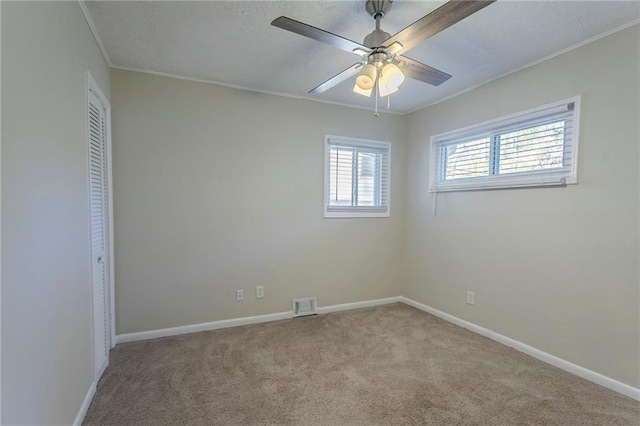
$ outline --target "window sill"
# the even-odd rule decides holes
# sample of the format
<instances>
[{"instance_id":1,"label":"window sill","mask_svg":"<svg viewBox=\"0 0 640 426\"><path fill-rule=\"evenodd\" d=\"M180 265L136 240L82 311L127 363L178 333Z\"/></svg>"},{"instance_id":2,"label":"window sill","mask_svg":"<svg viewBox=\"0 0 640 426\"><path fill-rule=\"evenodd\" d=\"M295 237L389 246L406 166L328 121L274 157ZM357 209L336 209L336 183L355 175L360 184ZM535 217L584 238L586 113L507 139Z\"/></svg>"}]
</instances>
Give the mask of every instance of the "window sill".
<instances>
[{"instance_id":1,"label":"window sill","mask_svg":"<svg viewBox=\"0 0 640 426\"><path fill-rule=\"evenodd\" d=\"M383 212L377 212L355 211L324 211L324 218L390 218L390 211L388 210Z\"/></svg>"},{"instance_id":2,"label":"window sill","mask_svg":"<svg viewBox=\"0 0 640 426\"><path fill-rule=\"evenodd\" d=\"M565 186L571 184L577 184L577 179L574 177L560 177L556 176L540 177L536 177L513 179L504 178L480 180L473 182L465 182L441 184L435 187L428 188L430 192L475 191L480 190L499 189L522 188L531 188L549 186Z\"/></svg>"}]
</instances>

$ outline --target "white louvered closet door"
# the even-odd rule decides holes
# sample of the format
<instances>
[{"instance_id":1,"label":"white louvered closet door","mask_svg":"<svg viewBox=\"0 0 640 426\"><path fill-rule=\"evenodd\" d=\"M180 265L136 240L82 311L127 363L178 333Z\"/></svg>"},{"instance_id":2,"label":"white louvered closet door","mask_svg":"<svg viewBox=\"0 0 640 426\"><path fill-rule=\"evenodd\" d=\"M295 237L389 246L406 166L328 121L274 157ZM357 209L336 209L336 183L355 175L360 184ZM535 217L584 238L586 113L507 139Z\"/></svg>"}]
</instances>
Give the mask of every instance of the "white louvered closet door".
<instances>
[{"instance_id":1,"label":"white louvered closet door","mask_svg":"<svg viewBox=\"0 0 640 426\"><path fill-rule=\"evenodd\" d=\"M108 286L108 238L107 226L108 222L107 183L107 166L106 135L107 129L106 110L101 101L93 92L89 92L89 111L88 115L89 125L89 166L91 239L93 304L94 350L96 381L99 379L108 364L110 325L109 313Z\"/></svg>"}]
</instances>

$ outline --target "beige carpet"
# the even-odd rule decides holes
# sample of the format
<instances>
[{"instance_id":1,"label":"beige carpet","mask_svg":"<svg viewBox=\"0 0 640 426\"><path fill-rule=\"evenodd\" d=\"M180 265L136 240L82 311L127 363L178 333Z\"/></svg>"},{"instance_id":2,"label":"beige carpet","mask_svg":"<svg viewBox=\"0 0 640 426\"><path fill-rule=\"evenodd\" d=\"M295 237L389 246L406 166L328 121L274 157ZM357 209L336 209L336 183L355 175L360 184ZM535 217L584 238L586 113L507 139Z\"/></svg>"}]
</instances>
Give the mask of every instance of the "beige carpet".
<instances>
[{"instance_id":1,"label":"beige carpet","mask_svg":"<svg viewBox=\"0 0 640 426\"><path fill-rule=\"evenodd\" d=\"M504 346L403 304L362 309L119 345L111 353L111 363L100 382L84 424L89 425L621 425L640 425L640 403L577 377Z\"/></svg>"}]
</instances>

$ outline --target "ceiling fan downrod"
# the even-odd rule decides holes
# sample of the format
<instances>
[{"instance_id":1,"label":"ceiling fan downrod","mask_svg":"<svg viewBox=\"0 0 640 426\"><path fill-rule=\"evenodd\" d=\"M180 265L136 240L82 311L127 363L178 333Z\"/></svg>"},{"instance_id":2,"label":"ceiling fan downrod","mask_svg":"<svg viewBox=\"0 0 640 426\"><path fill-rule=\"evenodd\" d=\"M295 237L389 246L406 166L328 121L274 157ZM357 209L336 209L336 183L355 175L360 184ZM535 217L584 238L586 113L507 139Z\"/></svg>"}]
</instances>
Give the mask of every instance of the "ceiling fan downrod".
<instances>
[{"instance_id":1,"label":"ceiling fan downrod","mask_svg":"<svg viewBox=\"0 0 640 426\"><path fill-rule=\"evenodd\" d=\"M384 31L380 27L381 20L389 10L391 8L392 0L368 0L366 3L366 10L374 19L376 23L376 27L375 30L366 36L363 43L365 46L373 49L381 46L383 42L391 37L390 34Z\"/></svg>"}]
</instances>

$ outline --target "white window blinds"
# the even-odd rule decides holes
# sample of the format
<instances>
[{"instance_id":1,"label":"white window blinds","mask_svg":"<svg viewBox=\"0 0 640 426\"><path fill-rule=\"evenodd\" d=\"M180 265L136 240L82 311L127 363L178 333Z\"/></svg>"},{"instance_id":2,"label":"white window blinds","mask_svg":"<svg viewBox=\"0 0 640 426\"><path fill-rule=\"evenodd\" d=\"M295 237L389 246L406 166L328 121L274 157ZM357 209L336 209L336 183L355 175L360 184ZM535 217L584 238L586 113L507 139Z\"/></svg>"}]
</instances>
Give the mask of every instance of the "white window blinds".
<instances>
[{"instance_id":1,"label":"white window blinds","mask_svg":"<svg viewBox=\"0 0 640 426\"><path fill-rule=\"evenodd\" d=\"M325 140L325 217L366 217L389 216L389 167L390 143L383 142L328 136Z\"/></svg>"},{"instance_id":2,"label":"white window blinds","mask_svg":"<svg viewBox=\"0 0 640 426\"><path fill-rule=\"evenodd\" d=\"M577 172L578 122L580 97L570 99L463 129L431 137L430 191L450 191L525 186L557 185L577 183Z\"/></svg>"}]
</instances>

